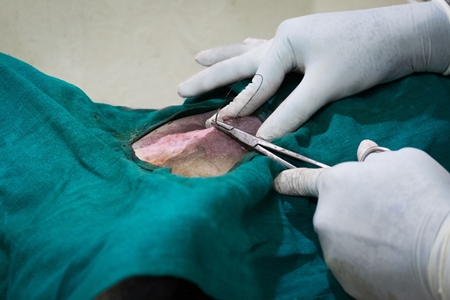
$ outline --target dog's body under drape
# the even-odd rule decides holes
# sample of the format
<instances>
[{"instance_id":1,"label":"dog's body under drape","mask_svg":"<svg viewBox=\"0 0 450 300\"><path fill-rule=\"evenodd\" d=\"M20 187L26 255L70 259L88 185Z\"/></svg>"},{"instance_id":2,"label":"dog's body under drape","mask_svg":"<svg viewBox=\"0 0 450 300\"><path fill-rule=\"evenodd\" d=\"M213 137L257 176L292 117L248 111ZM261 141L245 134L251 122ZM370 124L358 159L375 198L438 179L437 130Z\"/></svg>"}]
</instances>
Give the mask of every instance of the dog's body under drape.
<instances>
[{"instance_id":1,"label":"dog's body under drape","mask_svg":"<svg viewBox=\"0 0 450 300\"><path fill-rule=\"evenodd\" d=\"M127 277L143 275L180 277L196 283L208 294L216 298L243 299L345 298L346 296L324 264L312 222L315 206L314 201L299 197L286 197L275 193L271 187L272 179L284 168L262 155L249 154L234 170L220 177L206 178L187 178L171 174L167 168L157 168L136 159L131 151L131 143L152 129L173 119L216 109L225 104L226 89L220 89L197 98L189 99L182 105L159 110L139 110L94 103L79 89L67 83L43 74L26 64L6 55L0 55L0 231L0 294L6 299L89 299ZM449 170L450 158L448 151L450 132L450 80L440 75L418 74L368 91L326 106L297 131L274 142L329 165L356 160L356 149L362 139L368 138L393 150L408 146L424 149ZM263 119L278 105L302 78L298 75L289 75L279 93L257 113ZM242 88L243 82L234 89Z\"/></svg>"}]
</instances>

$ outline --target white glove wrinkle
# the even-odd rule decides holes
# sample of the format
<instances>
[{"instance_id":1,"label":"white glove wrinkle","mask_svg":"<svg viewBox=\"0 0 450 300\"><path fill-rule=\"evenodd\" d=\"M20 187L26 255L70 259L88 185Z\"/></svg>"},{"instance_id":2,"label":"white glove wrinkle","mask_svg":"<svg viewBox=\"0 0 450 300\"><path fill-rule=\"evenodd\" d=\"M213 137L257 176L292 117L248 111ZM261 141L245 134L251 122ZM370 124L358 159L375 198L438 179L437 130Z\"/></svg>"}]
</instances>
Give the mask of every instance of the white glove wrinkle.
<instances>
[{"instance_id":1,"label":"white glove wrinkle","mask_svg":"<svg viewBox=\"0 0 450 300\"><path fill-rule=\"evenodd\" d=\"M450 213L443 223L436 237L435 242L432 248L428 268L428 282L435 299L450 299L450 224Z\"/></svg>"},{"instance_id":2,"label":"white glove wrinkle","mask_svg":"<svg viewBox=\"0 0 450 300\"><path fill-rule=\"evenodd\" d=\"M320 175L327 169L315 169L300 168L296 169L292 169L281 172L274 180L274 188L277 192L288 195L293 196L307 196L318 197L319 193L318 188L318 182Z\"/></svg>"}]
</instances>

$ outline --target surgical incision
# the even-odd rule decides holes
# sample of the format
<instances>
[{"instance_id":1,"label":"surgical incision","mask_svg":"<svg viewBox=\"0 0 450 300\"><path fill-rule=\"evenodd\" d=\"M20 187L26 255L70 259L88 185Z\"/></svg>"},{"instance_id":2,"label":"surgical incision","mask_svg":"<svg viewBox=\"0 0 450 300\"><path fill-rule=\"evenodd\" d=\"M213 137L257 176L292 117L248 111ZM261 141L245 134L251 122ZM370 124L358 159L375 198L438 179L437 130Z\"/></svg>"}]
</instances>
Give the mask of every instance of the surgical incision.
<instances>
[{"instance_id":1,"label":"surgical incision","mask_svg":"<svg viewBox=\"0 0 450 300\"><path fill-rule=\"evenodd\" d=\"M172 168L172 173L178 174L190 177L204 177L221 175L229 171L248 151L239 142L222 132L214 128L205 128L205 121L215 113L209 112L203 114L195 115L179 119L163 125L145 136L132 145L135 155L141 160L157 166L163 166ZM251 134L255 134L257 130L261 125L261 121L255 116L248 116L224 121Z\"/></svg>"}]
</instances>

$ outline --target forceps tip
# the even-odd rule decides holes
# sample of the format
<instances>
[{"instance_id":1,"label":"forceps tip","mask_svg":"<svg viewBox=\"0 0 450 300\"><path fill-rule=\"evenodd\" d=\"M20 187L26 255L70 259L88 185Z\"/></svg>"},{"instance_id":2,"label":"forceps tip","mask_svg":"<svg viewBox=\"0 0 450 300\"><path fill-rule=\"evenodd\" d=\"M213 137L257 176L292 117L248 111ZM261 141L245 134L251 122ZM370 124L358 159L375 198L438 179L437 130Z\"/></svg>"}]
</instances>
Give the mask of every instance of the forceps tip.
<instances>
[{"instance_id":1,"label":"forceps tip","mask_svg":"<svg viewBox=\"0 0 450 300\"><path fill-rule=\"evenodd\" d=\"M218 120L218 117L220 109L218 109L217 114L216 112L215 118L211 120L211 122L212 126L216 127L216 128L229 131L233 129L234 127L230 125Z\"/></svg>"}]
</instances>

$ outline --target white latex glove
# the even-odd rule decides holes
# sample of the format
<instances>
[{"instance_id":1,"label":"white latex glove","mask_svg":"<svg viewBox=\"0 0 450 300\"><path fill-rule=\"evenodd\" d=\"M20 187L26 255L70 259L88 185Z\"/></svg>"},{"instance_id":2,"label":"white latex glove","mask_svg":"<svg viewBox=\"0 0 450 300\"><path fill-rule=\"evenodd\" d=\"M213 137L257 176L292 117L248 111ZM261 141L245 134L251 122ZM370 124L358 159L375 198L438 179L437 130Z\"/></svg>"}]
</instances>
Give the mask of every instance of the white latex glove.
<instances>
[{"instance_id":1,"label":"white latex glove","mask_svg":"<svg viewBox=\"0 0 450 300\"><path fill-rule=\"evenodd\" d=\"M397 151L370 154L364 162L343 163L327 169L308 169L302 168L283 171L274 181L274 188L282 194L318 196L318 206L313 220L315 229L318 234L326 263L346 291L355 298L362 299L450 299L450 174L427 154L417 149L407 148ZM367 147L375 144L370 141L363 141L358 151L358 155Z\"/></svg>"},{"instance_id":2,"label":"white latex glove","mask_svg":"<svg viewBox=\"0 0 450 300\"><path fill-rule=\"evenodd\" d=\"M269 41L248 39L243 44L208 50L199 53L195 58L199 63L210 67L195 75L179 86L178 93L184 97L191 97L215 88L258 74L248 86L227 106L220 111L219 120L226 116L242 116L251 114L276 92L288 72L300 72L305 74L301 83L260 128L257 135L265 139L273 139L295 130L316 112L321 107L330 102L362 91L380 83L391 81L415 72L430 72L445 73L450 63L450 23L444 10L437 2L427 2L356 11L310 15L284 21L278 28L274 39Z\"/></svg>"}]
</instances>

